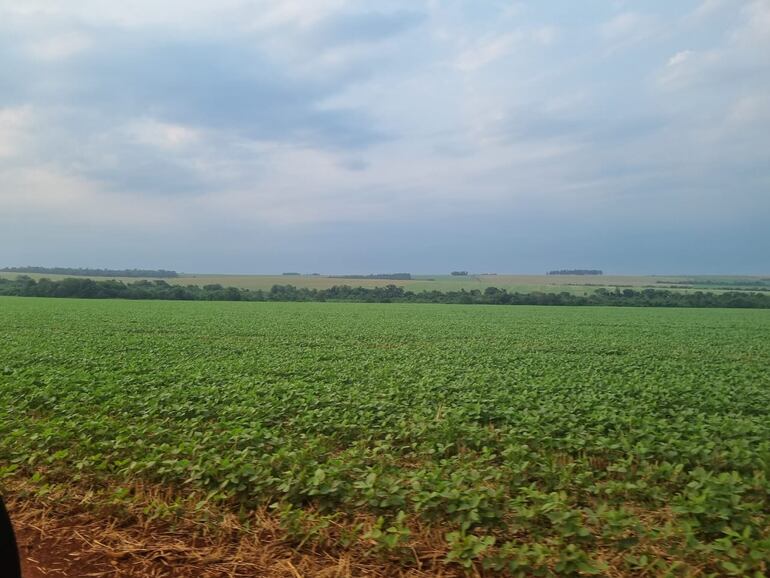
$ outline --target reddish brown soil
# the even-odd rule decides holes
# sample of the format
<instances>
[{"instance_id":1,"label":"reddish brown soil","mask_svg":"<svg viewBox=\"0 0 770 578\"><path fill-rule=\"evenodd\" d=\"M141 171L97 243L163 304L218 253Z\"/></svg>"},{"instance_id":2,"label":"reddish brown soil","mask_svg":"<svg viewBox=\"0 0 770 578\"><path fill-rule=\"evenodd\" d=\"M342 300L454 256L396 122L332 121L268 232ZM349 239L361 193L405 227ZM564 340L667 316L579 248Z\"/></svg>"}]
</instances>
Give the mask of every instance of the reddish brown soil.
<instances>
[{"instance_id":1,"label":"reddish brown soil","mask_svg":"<svg viewBox=\"0 0 770 578\"><path fill-rule=\"evenodd\" d=\"M23 578L389 578L457 578L462 572L442 567L438 562L440 553L425 556L422 568L404 568L396 561L357 559L354 552L333 553L311 549L299 552L282 538L277 527L272 527L270 518L264 518L259 532L239 532L235 526L231 536L196 536L194 524L177 528L151 524L141 519L121 522L109 516L96 515L91 509L81 507L83 496L79 500L61 499L49 502L32 499L11 499L7 505L16 529L23 569Z\"/></svg>"},{"instance_id":2,"label":"reddish brown soil","mask_svg":"<svg viewBox=\"0 0 770 578\"><path fill-rule=\"evenodd\" d=\"M43 538L39 532L29 528L20 531L17 536L22 564L23 578L79 578L89 576L107 576L115 574L115 567L108 562L104 557L93 553L87 554L82 547L82 542L76 538Z\"/></svg>"}]
</instances>

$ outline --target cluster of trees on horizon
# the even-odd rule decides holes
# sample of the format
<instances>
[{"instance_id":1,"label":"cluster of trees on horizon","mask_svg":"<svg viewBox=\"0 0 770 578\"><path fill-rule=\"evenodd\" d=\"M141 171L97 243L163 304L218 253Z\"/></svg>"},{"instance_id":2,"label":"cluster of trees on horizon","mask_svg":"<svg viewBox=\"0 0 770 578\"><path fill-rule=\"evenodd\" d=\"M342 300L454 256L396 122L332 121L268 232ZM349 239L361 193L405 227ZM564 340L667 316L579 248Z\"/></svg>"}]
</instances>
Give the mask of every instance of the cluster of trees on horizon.
<instances>
[{"instance_id":1,"label":"cluster of trees on horizon","mask_svg":"<svg viewBox=\"0 0 770 578\"><path fill-rule=\"evenodd\" d=\"M547 275L603 275L603 271L598 269L562 269L560 270L553 270L548 272Z\"/></svg>"},{"instance_id":2,"label":"cluster of trees on horizon","mask_svg":"<svg viewBox=\"0 0 770 578\"><path fill-rule=\"evenodd\" d=\"M380 274L358 275L353 274L349 275L328 275L327 278L352 279L367 279L390 280L411 280L413 276L409 273L391 273L389 274Z\"/></svg>"},{"instance_id":3,"label":"cluster of trees on horizon","mask_svg":"<svg viewBox=\"0 0 770 578\"><path fill-rule=\"evenodd\" d=\"M0 269L3 272L8 272L59 275L70 275L92 277L119 277L142 278L175 278L180 276L176 271L160 269L155 270L139 269L126 269L118 270L114 269L86 268L50 267L30 266L25 266L23 267L7 267Z\"/></svg>"},{"instance_id":4,"label":"cluster of trees on horizon","mask_svg":"<svg viewBox=\"0 0 770 578\"><path fill-rule=\"evenodd\" d=\"M614 292L602 287L585 296L566 293L545 293L541 292L521 293L490 287L483 290L433 291L413 292L392 284L385 287L366 288L343 285L325 289L299 288L292 285L274 285L269 291L244 289L216 284L183 286L170 284L162 280L142 280L126 284L115 279L99 281L87 278L68 278L57 281L46 279L35 280L27 276L21 276L16 279L0 279L0 296L53 297L98 299L139 299L214 301L335 301L381 303L435 303L458 304L606 306L728 308L770 308L770 295L744 292L706 293L700 291L689 293L650 288L639 290L615 288Z\"/></svg>"}]
</instances>

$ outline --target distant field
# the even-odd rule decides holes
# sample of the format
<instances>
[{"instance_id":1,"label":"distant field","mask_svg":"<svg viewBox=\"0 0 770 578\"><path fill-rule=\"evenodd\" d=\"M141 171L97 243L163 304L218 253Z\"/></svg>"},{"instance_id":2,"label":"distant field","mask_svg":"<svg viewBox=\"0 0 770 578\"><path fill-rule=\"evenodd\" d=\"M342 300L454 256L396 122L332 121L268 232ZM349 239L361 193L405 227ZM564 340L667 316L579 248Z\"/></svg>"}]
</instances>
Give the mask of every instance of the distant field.
<instances>
[{"instance_id":1,"label":"distant field","mask_svg":"<svg viewBox=\"0 0 770 578\"><path fill-rule=\"evenodd\" d=\"M530 292L534 291L555 292L565 291L576 294L584 294L601 287L609 288L620 287L639 287L650 286L663 289L669 283L679 283L696 279L711 280L716 278L706 277L698 278L690 276L565 276L529 275L473 275L467 276L433 275L414 275L412 280L347 279L337 277L315 276L259 276L183 275L175 281L182 284L198 284L215 283L253 289L268 289L276 284L290 284L300 287L325 288L342 284L366 287L380 287L391 284L405 287L413 291L434 290L444 291L482 289L489 287L505 288L510 291ZM735 277L730 279L733 283L737 280L758 280L762 277ZM688 290L688 286L677 286L676 290ZM719 280L728 280L725 276Z\"/></svg>"},{"instance_id":2,"label":"distant field","mask_svg":"<svg viewBox=\"0 0 770 578\"><path fill-rule=\"evenodd\" d=\"M101 301L0 297L0 483L40 505L43 525L58 517L110 524L110 532L93 538L125 556L170 556L164 545L174 545L172 563L198 565L183 576L549 576L766 576L770 551L770 311L311 303L249 303ZM266 561L278 549L298 566L296 572L272 570ZM131 542L116 540L116 528L134 531Z\"/></svg>"},{"instance_id":3,"label":"distant field","mask_svg":"<svg viewBox=\"0 0 770 578\"><path fill-rule=\"evenodd\" d=\"M719 292L728 289L759 290L755 283L762 282L765 289L770 289L770 280L766 277L732 276L584 276L570 275L558 276L536 275L473 275L467 276L433 275L414 275L412 280L352 279L337 277L302 275L229 275L183 274L178 277L165 279L169 284L196 285L217 284L241 288L269 290L273 285L293 285L297 287L324 289L337 285L346 285L373 288L393 284L416 292L436 290L441 291L482 290L488 287L504 288L510 292L566 292L577 295L585 295L601 287L612 289L616 287L650 287L686 292L696 290ZM34 279L45 277L54 280L66 278L60 275L29 274ZM127 283L136 282L138 278L115 278ZM3 272L0 277L14 278L19 274ZM101 281L105 277L94 278Z\"/></svg>"}]
</instances>

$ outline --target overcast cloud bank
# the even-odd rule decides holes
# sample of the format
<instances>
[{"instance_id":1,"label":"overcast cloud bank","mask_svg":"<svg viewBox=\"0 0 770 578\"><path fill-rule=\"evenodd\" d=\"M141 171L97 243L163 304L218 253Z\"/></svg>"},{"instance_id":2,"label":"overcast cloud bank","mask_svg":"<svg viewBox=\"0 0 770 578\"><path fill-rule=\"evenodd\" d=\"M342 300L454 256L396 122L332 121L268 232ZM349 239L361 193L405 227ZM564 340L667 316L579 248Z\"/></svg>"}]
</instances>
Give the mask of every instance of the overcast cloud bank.
<instances>
[{"instance_id":1,"label":"overcast cloud bank","mask_svg":"<svg viewBox=\"0 0 770 578\"><path fill-rule=\"evenodd\" d=\"M337 272L483 270L535 272L564 267L597 267L616 273L770 273L770 1L586 2L578 9L567 2L355 2L342 0L106 2L83 0L64 3L0 0L0 264L165 268L213 272L333 271Z\"/></svg>"}]
</instances>

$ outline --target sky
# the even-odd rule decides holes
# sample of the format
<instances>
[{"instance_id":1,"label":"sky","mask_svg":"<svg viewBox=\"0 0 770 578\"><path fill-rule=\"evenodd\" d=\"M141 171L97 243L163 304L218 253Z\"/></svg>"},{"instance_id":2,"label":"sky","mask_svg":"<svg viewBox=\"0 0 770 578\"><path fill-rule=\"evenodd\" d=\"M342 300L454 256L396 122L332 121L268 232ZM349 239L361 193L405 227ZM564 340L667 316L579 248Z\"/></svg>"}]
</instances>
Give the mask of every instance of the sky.
<instances>
[{"instance_id":1,"label":"sky","mask_svg":"<svg viewBox=\"0 0 770 578\"><path fill-rule=\"evenodd\" d=\"M770 274L770 0L529 1L425 0L374 2L363 0L125 0L0 0L0 267L27 265L121 268L162 268L193 273L355 273L468 271L537 274L559 268L599 268L614 274Z\"/></svg>"}]
</instances>

